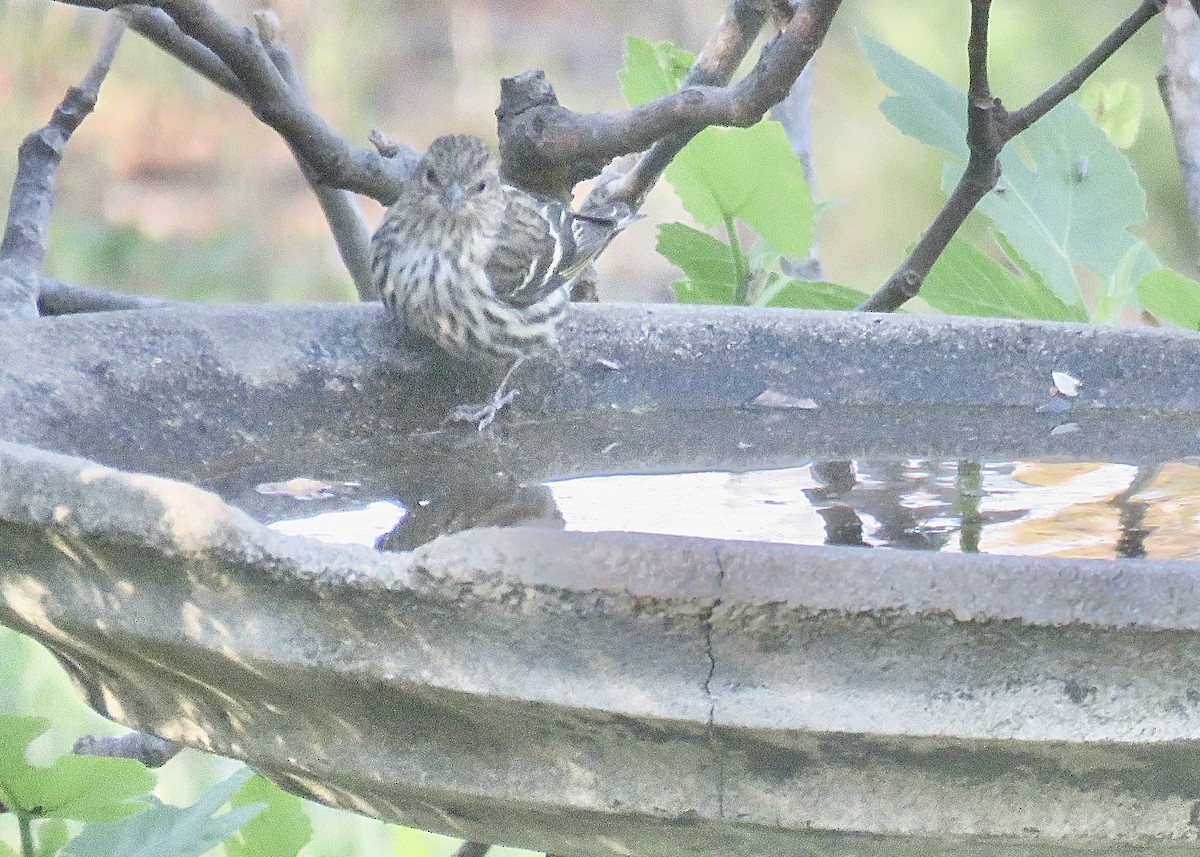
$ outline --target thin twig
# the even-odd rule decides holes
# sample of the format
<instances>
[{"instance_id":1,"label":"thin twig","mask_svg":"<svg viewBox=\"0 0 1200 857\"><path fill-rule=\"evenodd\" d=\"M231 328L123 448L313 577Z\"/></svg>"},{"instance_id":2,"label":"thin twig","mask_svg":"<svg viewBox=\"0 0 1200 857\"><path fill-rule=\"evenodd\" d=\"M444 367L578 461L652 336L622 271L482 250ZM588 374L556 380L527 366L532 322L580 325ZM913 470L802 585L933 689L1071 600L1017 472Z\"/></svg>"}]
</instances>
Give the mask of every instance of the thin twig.
<instances>
[{"instance_id":1,"label":"thin twig","mask_svg":"<svg viewBox=\"0 0 1200 857\"><path fill-rule=\"evenodd\" d=\"M705 85L727 86L767 20L767 9L763 3L746 0L733 0L712 34L698 55L684 82L684 87ZM639 159L620 184L605 192L605 203L610 198L638 202L637 208L671 161L695 134L687 133L675 135L656 141Z\"/></svg>"},{"instance_id":2,"label":"thin twig","mask_svg":"<svg viewBox=\"0 0 1200 857\"><path fill-rule=\"evenodd\" d=\"M312 189L323 211L342 260L354 283L360 301L379 301L379 294L370 271L370 234L358 203L353 194L348 191L321 183L305 159L289 141L289 145L306 180ZM311 102L291 54L280 36L281 24L274 12L258 11L255 15L258 34L271 60L290 88L294 97L311 109Z\"/></svg>"},{"instance_id":3,"label":"thin twig","mask_svg":"<svg viewBox=\"0 0 1200 857\"><path fill-rule=\"evenodd\" d=\"M95 60L80 85L69 89L46 126L29 134L18 148L18 163L3 240L0 244L0 318L36 316L41 273L46 254L46 232L55 197L57 171L65 147L73 133L95 106L99 89L108 72L125 29L124 23L114 18L110 23Z\"/></svg>"},{"instance_id":4,"label":"thin twig","mask_svg":"<svg viewBox=\"0 0 1200 857\"><path fill-rule=\"evenodd\" d=\"M126 21L130 28L222 89L243 101L247 101L248 97L239 80L223 61L207 47L184 33L164 11L146 6L128 5L120 8L118 12Z\"/></svg>"},{"instance_id":5,"label":"thin twig","mask_svg":"<svg viewBox=\"0 0 1200 857\"><path fill-rule=\"evenodd\" d=\"M969 157L967 167L943 208L907 258L878 290L859 306L859 310L888 312L897 309L917 294L932 267L962 223L983 197L994 187L999 176L999 155L1003 146L1079 88L1087 77L1164 7L1166 0L1145 0L1092 51L1064 76L1020 110L1009 113L991 93L987 77L987 31L990 0L972 0L972 19L968 50L970 74L967 107Z\"/></svg>"},{"instance_id":6,"label":"thin twig","mask_svg":"<svg viewBox=\"0 0 1200 857\"><path fill-rule=\"evenodd\" d=\"M378 296L369 271L369 233L356 200L349 192L320 183L304 159L289 142L290 147L304 176L321 206L342 259L362 300L376 300ZM183 32L169 15L161 9L144 6L125 6L119 10L131 28L224 90L252 106L248 92L233 72L215 52ZM292 56L281 38L278 18L272 12L257 12L255 18L259 38L271 61L289 87L294 98L310 109L311 105Z\"/></svg>"},{"instance_id":7,"label":"thin twig","mask_svg":"<svg viewBox=\"0 0 1200 857\"><path fill-rule=\"evenodd\" d=\"M816 196L816 173L812 148L811 103L815 61L809 61L802 73L798 76L788 96L773 108L771 115L783 128L789 142L801 165L806 184L811 194ZM825 274L820 263L816 232L814 227L813 240L808 255L802 259L783 259L781 266L784 272L790 276L812 281L825 280Z\"/></svg>"},{"instance_id":8,"label":"thin twig","mask_svg":"<svg viewBox=\"0 0 1200 857\"><path fill-rule=\"evenodd\" d=\"M758 121L771 106L783 99L826 33L841 0L808 0L797 7L783 30L765 46L756 67L736 85L726 85L766 19L772 3L743 1L733 3L691 70L682 89L628 110L582 115L560 106L540 71L507 80L497 112L504 174L517 184L547 196L566 198L575 182L596 175L604 164L624 154L646 151L634 168L621 179L598 186L585 204L585 209L607 200L626 202L636 209L671 159L693 135L711 125L748 126Z\"/></svg>"},{"instance_id":9,"label":"thin twig","mask_svg":"<svg viewBox=\"0 0 1200 857\"><path fill-rule=\"evenodd\" d=\"M183 745L160 737L140 732L131 732L120 736L83 736L74 743L73 752L80 755L85 755L135 759L152 768L162 767L183 749Z\"/></svg>"},{"instance_id":10,"label":"thin twig","mask_svg":"<svg viewBox=\"0 0 1200 857\"><path fill-rule=\"evenodd\" d=\"M1029 127L1067 97L1078 90L1090 75L1094 72L1149 21L1165 8L1166 0L1142 0L1139 6L1073 68L1058 81L1024 107L1010 114L1011 137Z\"/></svg>"},{"instance_id":11,"label":"thin twig","mask_svg":"<svg viewBox=\"0 0 1200 857\"><path fill-rule=\"evenodd\" d=\"M204 0L154 0L143 5L162 10L177 26L181 33L206 48L228 68L245 92L245 100L259 119L278 132L308 165L319 183L364 194L388 205L394 200L407 173L407 160L383 158L376 150L350 145L321 117L294 95L289 85L272 61L261 40L249 29L235 25ZM109 10L124 5L120 0L58 0L69 5Z\"/></svg>"}]
</instances>

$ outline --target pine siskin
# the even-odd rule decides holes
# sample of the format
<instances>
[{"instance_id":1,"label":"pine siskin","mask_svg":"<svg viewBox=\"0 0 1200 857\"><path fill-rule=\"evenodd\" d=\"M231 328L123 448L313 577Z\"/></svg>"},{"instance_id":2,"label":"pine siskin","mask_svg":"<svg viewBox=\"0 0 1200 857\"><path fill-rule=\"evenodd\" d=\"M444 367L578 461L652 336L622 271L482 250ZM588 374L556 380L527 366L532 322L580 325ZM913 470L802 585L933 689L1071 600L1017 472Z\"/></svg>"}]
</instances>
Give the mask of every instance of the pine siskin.
<instances>
[{"instance_id":1,"label":"pine siskin","mask_svg":"<svg viewBox=\"0 0 1200 857\"><path fill-rule=\"evenodd\" d=\"M481 140L469 135L448 135L434 141L388 211L372 240L372 273L386 308L409 329L429 337L452 357L483 367L510 366L490 403L478 408L462 406L451 413L452 420L477 421L481 431L493 420L497 411L512 400L516 391L504 393L510 376L524 358L555 345L557 327L565 313L571 285L620 230L637 218L626 205L617 205L599 214L579 214L559 203L539 198L502 182L498 164Z\"/></svg>"}]
</instances>

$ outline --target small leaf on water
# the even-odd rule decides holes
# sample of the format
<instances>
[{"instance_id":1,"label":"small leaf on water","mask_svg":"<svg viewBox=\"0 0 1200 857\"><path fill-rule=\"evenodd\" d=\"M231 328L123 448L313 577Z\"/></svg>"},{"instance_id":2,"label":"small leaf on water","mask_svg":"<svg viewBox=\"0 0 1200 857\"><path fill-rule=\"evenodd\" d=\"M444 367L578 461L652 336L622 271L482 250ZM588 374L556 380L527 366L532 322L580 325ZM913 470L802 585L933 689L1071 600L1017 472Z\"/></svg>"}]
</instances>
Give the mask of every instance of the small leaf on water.
<instances>
[{"instance_id":1,"label":"small leaf on water","mask_svg":"<svg viewBox=\"0 0 1200 857\"><path fill-rule=\"evenodd\" d=\"M811 398L802 398L789 395L767 387L750 402L752 406L765 408L802 409L810 410L819 408L819 404Z\"/></svg>"},{"instance_id":2,"label":"small leaf on water","mask_svg":"<svg viewBox=\"0 0 1200 857\"><path fill-rule=\"evenodd\" d=\"M1056 370L1051 373L1055 390L1060 394L1067 397L1077 397L1082 384L1081 380L1065 372Z\"/></svg>"}]
</instances>

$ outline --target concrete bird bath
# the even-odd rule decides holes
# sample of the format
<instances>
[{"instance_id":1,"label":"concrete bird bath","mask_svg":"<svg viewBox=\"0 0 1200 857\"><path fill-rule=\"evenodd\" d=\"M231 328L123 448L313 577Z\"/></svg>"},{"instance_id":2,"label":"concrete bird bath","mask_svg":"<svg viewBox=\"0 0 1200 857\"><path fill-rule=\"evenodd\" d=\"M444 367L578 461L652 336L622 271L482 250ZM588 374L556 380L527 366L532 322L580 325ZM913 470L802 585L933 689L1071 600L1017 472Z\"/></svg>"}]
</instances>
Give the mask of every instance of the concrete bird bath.
<instances>
[{"instance_id":1,"label":"concrete bird bath","mask_svg":"<svg viewBox=\"0 0 1200 857\"><path fill-rule=\"evenodd\" d=\"M243 760L291 790L337 806L468 839L525 846L565 855L932 854L1186 853L1200 832L1200 563L1145 560L1078 560L853 549L528 528L466 530L398 554L281 535L260 522L274 513L253 485L275 473L307 469L362 482L362 494L414 500L501 471L524 483L568 475L784 467L815 459L924 456L986 460L1057 457L1151 465L1200 455L1200 338L1184 332L1026 323L689 307L578 307L567 326L560 363L539 361L521 372L519 403L490 436L438 425L448 406L479 394L460 373L392 331L375 306L186 307L7 322L0 331L0 621L35 637L59 655L96 709L132 727ZM1077 397L1054 394L1053 371L1083 380Z\"/></svg>"}]
</instances>

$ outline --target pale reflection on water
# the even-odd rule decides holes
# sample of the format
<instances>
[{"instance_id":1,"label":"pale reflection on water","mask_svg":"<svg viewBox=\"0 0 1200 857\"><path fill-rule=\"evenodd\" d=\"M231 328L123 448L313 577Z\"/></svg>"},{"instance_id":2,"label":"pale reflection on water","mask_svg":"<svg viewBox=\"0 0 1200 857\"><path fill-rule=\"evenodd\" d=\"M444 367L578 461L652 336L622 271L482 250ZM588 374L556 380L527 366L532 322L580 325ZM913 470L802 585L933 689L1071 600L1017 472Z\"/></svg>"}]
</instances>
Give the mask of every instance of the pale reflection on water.
<instances>
[{"instance_id":1,"label":"pale reflection on water","mask_svg":"<svg viewBox=\"0 0 1200 857\"><path fill-rule=\"evenodd\" d=\"M1200 559L1200 465L1174 462L1145 468L1113 463L1010 462L977 464L913 459L901 462L834 462L767 471L588 477L547 483L568 530L613 530L802 544L844 544L926 550L979 551L999 554L1105 558L1136 555L1164 559ZM404 506L394 501L377 500L362 508L273 523L274 528L331 542L370 544L404 517Z\"/></svg>"},{"instance_id":2,"label":"pale reflection on water","mask_svg":"<svg viewBox=\"0 0 1200 857\"><path fill-rule=\"evenodd\" d=\"M977 519L979 551L998 554L1109 558L1118 555L1121 542L1140 539L1144 555L1157 558L1200 559L1200 466L1178 463L1143 469L1114 463L1006 463L981 465L977 484L966 484L958 463L913 460L896 467L864 465L857 470L854 486L846 491L829 491L810 466L770 471L653 476L617 476L567 480L550 484L569 530L621 530L806 544L845 543L829 537L830 511L839 507L861 524L859 545L963 551L964 517Z\"/></svg>"}]
</instances>

